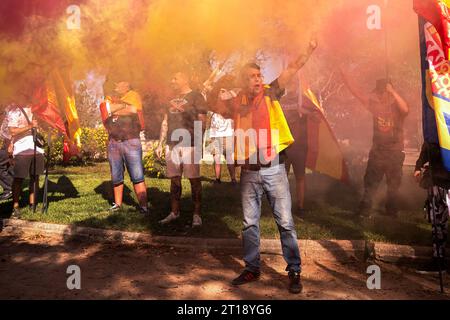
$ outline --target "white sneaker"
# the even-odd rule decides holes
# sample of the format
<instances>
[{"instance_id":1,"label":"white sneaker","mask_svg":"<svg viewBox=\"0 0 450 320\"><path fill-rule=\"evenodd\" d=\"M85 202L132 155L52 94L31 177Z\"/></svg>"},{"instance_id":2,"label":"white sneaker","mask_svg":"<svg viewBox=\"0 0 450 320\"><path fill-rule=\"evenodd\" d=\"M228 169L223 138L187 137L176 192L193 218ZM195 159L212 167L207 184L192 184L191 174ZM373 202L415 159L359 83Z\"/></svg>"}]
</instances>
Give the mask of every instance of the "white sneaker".
<instances>
[{"instance_id":1,"label":"white sneaker","mask_svg":"<svg viewBox=\"0 0 450 320\"><path fill-rule=\"evenodd\" d=\"M200 215L194 214L193 216L193 220L192 227L198 227L202 226L202 220Z\"/></svg>"},{"instance_id":2,"label":"white sneaker","mask_svg":"<svg viewBox=\"0 0 450 320\"><path fill-rule=\"evenodd\" d=\"M160 224L167 224L179 218L180 214L176 214L172 212L171 212L167 217L162 220L159 221Z\"/></svg>"}]
</instances>

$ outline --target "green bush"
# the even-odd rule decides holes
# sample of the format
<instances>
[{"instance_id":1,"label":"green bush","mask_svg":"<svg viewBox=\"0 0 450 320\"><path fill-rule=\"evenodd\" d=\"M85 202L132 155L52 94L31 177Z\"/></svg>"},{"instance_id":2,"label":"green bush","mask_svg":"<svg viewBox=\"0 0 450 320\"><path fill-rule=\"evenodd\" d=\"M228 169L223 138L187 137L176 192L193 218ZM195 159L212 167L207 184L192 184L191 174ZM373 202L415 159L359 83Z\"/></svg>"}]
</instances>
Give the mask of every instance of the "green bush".
<instances>
[{"instance_id":1,"label":"green bush","mask_svg":"<svg viewBox=\"0 0 450 320\"><path fill-rule=\"evenodd\" d=\"M82 128L81 139L81 151L83 162L90 161L103 161L107 159L107 151L108 135L106 131L103 127L95 128Z\"/></svg>"},{"instance_id":2,"label":"green bush","mask_svg":"<svg viewBox=\"0 0 450 320\"><path fill-rule=\"evenodd\" d=\"M158 142L154 142L149 150L145 155L143 160L145 173L149 176L151 177L158 178L165 178L166 176L166 164L164 152L161 159L156 156L155 151L156 147L158 146Z\"/></svg>"},{"instance_id":3,"label":"green bush","mask_svg":"<svg viewBox=\"0 0 450 320\"><path fill-rule=\"evenodd\" d=\"M68 162L75 165L84 164L88 162L103 161L107 159L107 150L108 136L106 131L103 127L97 128L91 128L83 127L81 135L81 147L80 151L81 155L81 159L75 157ZM50 166L63 164L64 136L54 129L51 133ZM49 138L45 135L46 140ZM47 146L45 148L47 151Z\"/></svg>"},{"instance_id":4,"label":"green bush","mask_svg":"<svg viewBox=\"0 0 450 320\"><path fill-rule=\"evenodd\" d=\"M61 164L63 160L64 136L56 131L56 130L51 133L51 138L50 159L50 164L51 166L59 164ZM45 149L46 151L47 153L47 149Z\"/></svg>"}]
</instances>

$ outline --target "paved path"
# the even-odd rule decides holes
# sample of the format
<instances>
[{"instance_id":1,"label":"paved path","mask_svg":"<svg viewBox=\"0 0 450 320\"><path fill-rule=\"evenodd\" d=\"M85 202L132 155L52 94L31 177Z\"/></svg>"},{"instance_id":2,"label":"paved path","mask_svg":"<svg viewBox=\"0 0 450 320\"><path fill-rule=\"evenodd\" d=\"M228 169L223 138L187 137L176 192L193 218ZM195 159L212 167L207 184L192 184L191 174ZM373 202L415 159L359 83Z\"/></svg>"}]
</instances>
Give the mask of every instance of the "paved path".
<instances>
[{"instance_id":1,"label":"paved path","mask_svg":"<svg viewBox=\"0 0 450 320\"><path fill-rule=\"evenodd\" d=\"M379 262L382 274L381 290L368 290L366 284L367 277L366 270L369 263L359 261L355 258L343 260L339 258L334 259L309 256L304 259L303 281L305 289L302 295L292 295L287 292L287 281L282 257L274 254L263 254L263 275L261 281L239 288L233 287L229 283L242 269L241 253L233 249L226 252L222 250L206 251L146 245L116 245L102 243L70 240L66 241L46 236L27 236L19 237L0 233L0 299L202 299L449 299L450 295L439 295L438 290L438 281L436 277L416 274L412 269ZM81 290L68 290L66 285L67 276L66 272L68 265L78 265L81 269ZM450 277L446 277L446 285L450 288Z\"/></svg>"}]
</instances>

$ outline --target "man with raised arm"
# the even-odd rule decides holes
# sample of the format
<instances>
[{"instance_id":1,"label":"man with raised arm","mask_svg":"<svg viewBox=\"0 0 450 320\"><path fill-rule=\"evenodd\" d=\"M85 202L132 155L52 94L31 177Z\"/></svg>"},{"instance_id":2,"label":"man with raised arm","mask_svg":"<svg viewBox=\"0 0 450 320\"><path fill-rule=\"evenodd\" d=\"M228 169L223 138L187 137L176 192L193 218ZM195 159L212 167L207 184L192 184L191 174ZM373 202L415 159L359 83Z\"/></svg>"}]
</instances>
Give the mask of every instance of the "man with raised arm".
<instances>
[{"instance_id":1,"label":"man with raised arm","mask_svg":"<svg viewBox=\"0 0 450 320\"><path fill-rule=\"evenodd\" d=\"M395 217L398 212L398 190L401 184L402 176L402 170L405 157L404 148L404 131L403 129L404 121L409 112L409 108L407 103L397 92L391 83L388 79L381 79L376 81L376 87L373 92L369 94L363 93L347 74L341 71L344 81L350 91L372 115L373 119L373 144L370 153L364 180L364 194L357 211L358 216L370 217L370 210L372 207L372 198L384 176L386 176L387 190L387 197L385 210L383 213L388 216Z\"/></svg>"},{"instance_id":2,"label":"man with raised arm","mask_svg":"<svg viewBox=\"0 0 450 320\"><path fill-rule=\"evenodd\" d=\"M291 210L291 199L289 183L284 163L284 150L294 141L278 100L284 95L284 89L291 79L308 60L317 45L316 41L311 41L306 53L301 55L282 72L278 79L268 85L264 85L260 67L254 63L250 63L241 68L240 79L242 89L240 93L228 100L219 104L217 111L225 114L227 109L233 111L235 127L235 160L242 165L241 182L241 195L244 218L243 239L245 268L241 275L232 281L232 285L242 285L259 279L261 270L260 253L260 225L262 195L266 194L279 230L283 256L287 264L286 270L289 278L289 292L294 293L299 293L303 290L300 277L301 269L301 261L296 232ZM238 137L244 132L256 135L250 136Z\"/></svg>"}]
</instances>

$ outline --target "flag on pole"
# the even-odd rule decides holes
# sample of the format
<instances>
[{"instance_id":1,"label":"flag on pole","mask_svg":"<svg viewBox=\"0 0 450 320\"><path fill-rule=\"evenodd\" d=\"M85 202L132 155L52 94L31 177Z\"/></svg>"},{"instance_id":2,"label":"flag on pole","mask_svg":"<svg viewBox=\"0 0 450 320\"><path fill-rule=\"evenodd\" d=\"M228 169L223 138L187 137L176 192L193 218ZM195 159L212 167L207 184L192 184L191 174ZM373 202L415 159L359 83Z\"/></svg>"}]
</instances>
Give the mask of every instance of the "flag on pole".
<instances>
[{"instance_id":1,"label":"flag on pole","mask_svg":"<svg viewBox=\"0 0 450 320\"><path fill-rule=\"evenodd\" d=\"M338 142L323 112L323 109L314 93L310 88L306 81L302 79L303 96L308 99L303 99L303 107L317 109L314 113L317 117L311 116L307 117L307 150L306 166L309 170L323 174L344 182L348 181L348 171L346 163Z\"/></svg>"},{"instance_id":2,"label":"flag on pole","mask_svg":"<svg viewBox=\"0 0 450 320\"><path fill-rule=\"evenodd\" d=\"M414 0L414 8L416 12L420 17L419 22L422 65L422 78L423 126L424 138L426 142L439 143L444 166L450 172L450 66L449 59L450 37L449 31L450 21L450 0Z\"/></svg>"},{"instance_id":3,"label":"flag on pole","mask_svg":"<svg viewBox=\"0 0 450 320\"><path fill-rule=\"evenodd\" d=\"M67 135L72 143L81 148L81 130L77 111L75 103L75 98L73 92L71 83L70 78L67 73L66 77L63 77L59 71L59 70L52 70L51 76L54 86L60 112L65 120L67 132Z\"/></svg>"},{"instance_id":4,"label":"flag on pole","mask_svg":"<svg viewBox=\"0 0 450 320\"><path fill-rule=\"evenodd\" d=\"M53 128L67 136L67 132L64 121L61 116L59 109L55 91L49 80L45 85L37 89L34 93L33 101L32 106L32 113L38 117L41 120L46 123Z\"/></svg>"}]
</instances>

